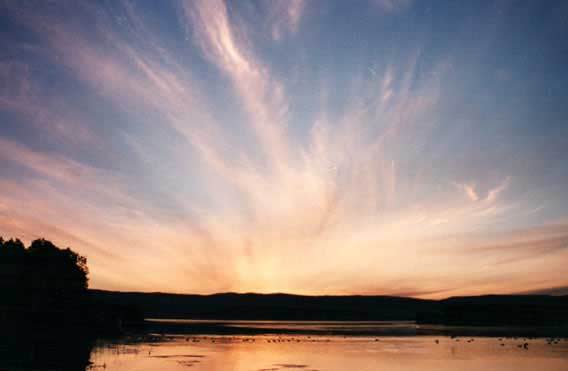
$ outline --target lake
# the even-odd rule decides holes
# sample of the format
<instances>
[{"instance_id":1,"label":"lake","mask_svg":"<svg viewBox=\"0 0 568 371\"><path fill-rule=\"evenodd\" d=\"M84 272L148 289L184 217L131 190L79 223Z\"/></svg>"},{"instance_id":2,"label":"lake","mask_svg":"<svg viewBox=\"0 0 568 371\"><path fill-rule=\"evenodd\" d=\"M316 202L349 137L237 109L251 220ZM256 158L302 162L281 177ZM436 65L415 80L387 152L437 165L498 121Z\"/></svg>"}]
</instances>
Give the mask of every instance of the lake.
<instances>
[{"instance_id":1,"label":"lake","mask_svg":"<svg viewBox=\"0 0 568 371\"><path fill-rule=\"evenodd\" d=\"M563 340L555 344L550 344L544 339L522 340L489 338L485 337L463 338L416 336L375 338L366 336L349 337L333 336L290 336L255 335L251 336L209 336L171 337L163 341L133 344L105 344L94 348L91 355L92 369L129 371L158 370L185 370L189 367L193 370L275 371L312 370L327 371L364 370L477 370L531 370L568 371L568 342ZM518 345L526 344L526 348Z\"/></svg>"},{"instance_id":2,"label":"lake","mask_svg":"<svg viewBox=\"0 0 568 371\"><path fill-rule=\"evenodd\" d=\"M160 333L146 333L110 340L84 340L79 337L36 334L19 337L4 337L0 342L0 370L102 370L133 371L158 370L247 371L306 371L425 370L487 371L492 370L568 370L568 338L536 338L484 336L446 335L438 329L439 333L434 335L420 335L433 332L409 322L282 322L260 321L182 321L160 320L154 322L155 328L161 328ZM192 329L194 333L172 334L164 329ZM493 328L491 334L509 330Z\"/></svg>"}]
</instances>

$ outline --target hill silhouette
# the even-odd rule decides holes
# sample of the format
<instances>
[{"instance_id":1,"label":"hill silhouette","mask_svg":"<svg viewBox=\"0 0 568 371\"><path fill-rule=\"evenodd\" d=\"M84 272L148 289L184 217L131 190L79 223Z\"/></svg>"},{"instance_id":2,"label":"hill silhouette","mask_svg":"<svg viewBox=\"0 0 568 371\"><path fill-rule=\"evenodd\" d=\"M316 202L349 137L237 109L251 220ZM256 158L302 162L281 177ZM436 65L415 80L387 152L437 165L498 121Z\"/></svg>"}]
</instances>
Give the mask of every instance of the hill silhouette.
<instances>
[{"instance_id":1,"label":"hill silhouette","mask_svg":"<svg viewBox=\"0 0 568 371\"><path fill-rule=\"evenodd\" d=\"M251 320L357 320L363 321L376 320L415 320L417 311L427 311L433 309L435 305L434 301L402 297L380 296L309 296L285 294L225 293L206 295L199 295L156 293L118 292L98 290L91 290L92 295L103 301L118 303L122 305L134 305L139 308L147 318L173 318Z\"/></svg>"},{"instance_id":2,"label":"hill silhouette","mask_svg":"<svg viewBox=\"0 0 568 371\"><path fill-rule=\"evenodd\" d=\"M431 300L386 296L308 296L284 294L245 294L227 293L208 295L193 295L158 293L120 292L97 290L91 290L92 295L103 301L136 306L148 318L182 319L237 320L280 320L303 321L415 321L420 324L464 326L568 326L568 296L526 295L495 295L464 297L456 297L440 300Z\"/></svg>"}]
</instances>

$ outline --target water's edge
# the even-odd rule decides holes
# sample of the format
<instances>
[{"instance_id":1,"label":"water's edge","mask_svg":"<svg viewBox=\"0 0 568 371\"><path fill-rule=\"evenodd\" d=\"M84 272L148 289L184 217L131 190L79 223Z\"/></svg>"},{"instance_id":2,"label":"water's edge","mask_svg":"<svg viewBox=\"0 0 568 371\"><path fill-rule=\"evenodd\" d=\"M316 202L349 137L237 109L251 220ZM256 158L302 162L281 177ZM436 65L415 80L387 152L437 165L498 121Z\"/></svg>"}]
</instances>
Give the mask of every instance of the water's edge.
<instances>
[{"instance_id":1,"label":"water's edge","mask_svg":"<svg viewBox=\"0 0 568 371\"><path fill-rule=\"evenodd\" d=\"M253 335L270 334L347 336L475 336L496 337L513 336L528 337L568 337L568 326L462 326L430 325L418 324L412 321L292 321L237 321L213 320L162 319L145 319L145 330L152 333L189 335L193 334L214 335Z\"/></svg>"}]
</instances>

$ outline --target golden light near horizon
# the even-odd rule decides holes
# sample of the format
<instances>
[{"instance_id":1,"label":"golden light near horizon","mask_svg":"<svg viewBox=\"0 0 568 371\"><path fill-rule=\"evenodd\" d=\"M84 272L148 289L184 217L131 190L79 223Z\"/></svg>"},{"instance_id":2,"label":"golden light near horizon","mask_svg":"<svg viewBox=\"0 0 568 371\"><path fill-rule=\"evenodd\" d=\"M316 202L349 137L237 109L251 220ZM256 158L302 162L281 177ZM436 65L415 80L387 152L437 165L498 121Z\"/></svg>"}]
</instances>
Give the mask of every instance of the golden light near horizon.
<instances>
[{"instance_id":1,"label":"golden light near horizon","mask_svg":"<svg viewBox=\"0 0 568 371\"><path fill-rule=\"evenodd\" d=\"M515 8L482 8L466 17L459 9L440 9L434 4L371 1L352 8L346 4L298 1L228 2L210 0L148 4L132 2L99 3L5 3L1 8L0 45L12 55L0 60L0 234L28 239L42 236L88 256L92 288L193 293L236 292L285 292L305 294L381 294L434 298L461 295L542 291L568 287L564 266L568 260L567 111L559 84L543 84L551 79L566 80L561 45L537 41L548 36L543 25L521 28L511 18ZM516 36L540 51L517 60ZM484 20L500 27L481 27L470 19ZM441 26L453 30L440 36Z\"/></svg>"}]
</instances>

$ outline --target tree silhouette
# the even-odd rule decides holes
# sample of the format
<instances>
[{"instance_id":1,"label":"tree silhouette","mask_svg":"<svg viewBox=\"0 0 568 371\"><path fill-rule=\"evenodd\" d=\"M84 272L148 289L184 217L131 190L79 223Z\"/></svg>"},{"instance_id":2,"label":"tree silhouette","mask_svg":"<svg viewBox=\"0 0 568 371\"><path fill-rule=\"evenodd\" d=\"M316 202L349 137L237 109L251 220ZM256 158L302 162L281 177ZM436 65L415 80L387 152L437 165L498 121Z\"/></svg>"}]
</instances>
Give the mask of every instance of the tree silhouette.
<instances>
[{"instance_id":1,"label":"tree silhouette","mask_svg":"<svg viewBox=\"0 0 568 371\"><path fill-rule=\"evenodd\" d=\"M32 242L27 249L19 239L4 240L0 238L0 287L4 294L1 300L7 307L16 308L21 312L29 312L33 313L49 311L66 312L68 308L78 302L78 297L86 292L88 285L88 271L86 258L69 249L61 249L46 239L38 239Z\"/></svg>"},{"instance_id":2,"label":"tree silhouette","mask_svg":"<svg viewBox=\"0 0 568 371\"><path fill-rule=\"evenodd\" d=\"M25 247L21 240L17 239L12 239L5 241L0 236L0 259L4 258L20 257L25 254Z\"/></svg>"},{"instance_id":3,"label":"tree silhouette","mask_svg":"<svg viewBox=\"0 0 568 371\"><path fill-rule=\"evenodd\" d=\"M31 243L26 252L28 256L29 263L34 269L34 276L45 281L54 289L67 291L75 293L86 290L88 285L88 271L86 258L76 253L70 249L60 249L51 242L44 239L37 239Z\"/></svg>"},{"instance_id":4,"label":"tree silhouette","mask_svg":"<svg viewBox=\"0 0 568 371\"><path fill-rule=\"evenodd\" d=\"M61 249L46 239L36 239L26 248L19 239L5 240L0 236L0 329L12 327L20 331L23 327L35 333L40 329L57 329L61 331L65 329L81 334L106 333L120 333L126 325L138 326L143 324L143 314L134 306L110 302L94 297L88 290L88 276L87 259L69 248Z\"/></svg>"}]
</instances>

